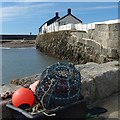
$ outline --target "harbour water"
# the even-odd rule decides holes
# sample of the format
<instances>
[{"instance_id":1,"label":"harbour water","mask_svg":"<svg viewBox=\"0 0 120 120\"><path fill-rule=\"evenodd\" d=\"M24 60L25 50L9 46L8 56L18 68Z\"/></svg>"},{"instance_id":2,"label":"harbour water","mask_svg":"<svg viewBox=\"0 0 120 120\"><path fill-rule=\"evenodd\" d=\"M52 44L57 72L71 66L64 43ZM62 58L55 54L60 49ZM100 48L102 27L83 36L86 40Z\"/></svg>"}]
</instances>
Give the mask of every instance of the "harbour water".
<instances>
[{"instance_id":1,"label":"harbour water","mask_svg":"<svg viewBox=\"0 0 120 120\"><path fill-rule=\"evenodd\" d=\"M24 77L30 76L32 75L41 73L46 67L55 63L59 61L62 61L56 58L50 57L38 51L37 49L33 48L3 48L1 49L2 51L2 59L1 58L0 60L2 60L2 64L1 62L0 62L2 65L2 76L1 75L0 78L2 77L2 82L4 84L11 82L9 81L11 80Z\"/></svg>"}]
</instances>

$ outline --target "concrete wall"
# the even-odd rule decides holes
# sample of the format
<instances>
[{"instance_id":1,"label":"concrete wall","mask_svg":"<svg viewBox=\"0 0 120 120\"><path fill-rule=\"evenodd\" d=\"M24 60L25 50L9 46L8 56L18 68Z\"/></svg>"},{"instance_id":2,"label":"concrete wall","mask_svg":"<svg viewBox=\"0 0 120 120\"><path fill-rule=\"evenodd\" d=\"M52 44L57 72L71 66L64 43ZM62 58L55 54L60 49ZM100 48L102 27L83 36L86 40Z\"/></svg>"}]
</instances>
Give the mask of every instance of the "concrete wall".
<instances>
[{"instance_id":1,"label":"concrete wall","mask_svg":"<svg viewBox=\"0 0 120 120\"><path fill-rule=\"evenodd\" d=\"M99 24L95 26L95 32L93 34L93 39L102 44L103 47L108 48L117 48L118 46L117 41L118 43L118 35L120 24L116 24L118 23L114 24Z\"/></svg>"},{"instance_id":2,"label":"concrete wall","mask_svg":"<svg viewBox=\"0 0 120 120\"><path fill-rule=\"evenodd\" d=\"M85 24L84 24L78 23L80 24L75 24L75 29L77 30L88 31L90 29L95 29L95 23Z\"/></svg>"},{"instance_id":3,"label":"concrete wall","mask_svg":"<svg viewBox=\"0 0 120 120\"><path fill-rule=\"evenodd\" d=\"M55 22L46 27L46 32L49 33L53 32L57 31L55 32L65 30L70 30L75 29L75 28L74 24L61 25L60 27L57 23L58 22ZM43 34L45 32L40 33ZM44 29L43 28L43 30L44 30Z\"/></svg>"},{"instance_id":4,"label":"concrete wall","mask_svg":"<svg viewBox=\"0 0 120 120\"><path fill-rule=\"evenodd\" d=\"M106 25L114 24L119 23L120 23L120 19L111 20L107 21L100 22L96 22L85 24L80 23L80 22L70 15L68 16L67 16L63 19L58 22L57 21L53 23L48 26L47 27L47 23L43 25L41 29L39 30L39 34L44 34L44 29L48 34L48 32L52 32L64 30L72 30L74 28L76 30L84 31L88 32L88 30L97 29L97 25L100 26L98 25L102 26L102 30L104 27L108 27Z\"/></svg>"},{"instance_id":5,"label":"concrete wall","mask_svg":"<svg viewBox=\"0 0 120 120\"><path fill-rule=\"evenodd\" d=\"M119 44L118 45L120 34L119 35L120 28L120 23L115 23L113 24L96 24L95 26L95 30L92 31L92 33L89 29L88 34L91 36L86 36L91 39L92 39L100 44L103 48L108 50L107 54L105 54L109 56L108 57L114 58L118 58L119 54L120 56L119 52L119 48L118 50ZM89 37L92 36L91 38Z\"/></svg>"}]
</instances>

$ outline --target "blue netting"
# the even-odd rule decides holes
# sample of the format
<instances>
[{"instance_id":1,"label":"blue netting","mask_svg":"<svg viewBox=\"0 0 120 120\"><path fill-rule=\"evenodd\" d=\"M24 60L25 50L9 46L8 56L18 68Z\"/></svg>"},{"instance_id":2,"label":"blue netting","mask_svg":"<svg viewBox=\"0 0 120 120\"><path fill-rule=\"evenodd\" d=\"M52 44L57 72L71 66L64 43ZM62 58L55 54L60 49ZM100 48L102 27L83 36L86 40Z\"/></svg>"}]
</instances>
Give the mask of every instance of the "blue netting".
<instances>
[{"instance_id":1,"label":"blue netting","mask_svg":"<svg viewBox=\"0 0 120 120\"><path fill-rule=\"evenodd\" d=\"M36 92L35 93L39 101L43 104L46 109L51 109L55 108L59 106L63 106L67 104L75 102L81 99L81 92L80 94L81 86L81 78L80 73L75 67L72 63L59 63L59 62L57 63L52 65L42 72L41 76L40 81L37 86L36 88Z\"/></svg>"}]
</instances>

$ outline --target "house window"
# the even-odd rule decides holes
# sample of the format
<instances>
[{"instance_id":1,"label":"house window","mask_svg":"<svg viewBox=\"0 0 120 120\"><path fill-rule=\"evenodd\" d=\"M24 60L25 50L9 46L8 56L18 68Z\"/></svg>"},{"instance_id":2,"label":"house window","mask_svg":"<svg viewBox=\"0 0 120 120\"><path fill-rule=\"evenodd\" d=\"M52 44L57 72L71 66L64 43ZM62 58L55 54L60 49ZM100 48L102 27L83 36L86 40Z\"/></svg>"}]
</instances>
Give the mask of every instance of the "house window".
<instances>
[{"instance_id":1,"label":"house window","mask_svg":"<svg viewBox=\"0 0 120 120\"><path fill-rule=\"evenodd\" d=\"M66 25L66 22L64 21L63 20L63 24Z\"/></svg>"},{"instance_id":2,"label":"house window","mask_svg":"<svg viewBox=\"0 0 120 120\"><path fill-rule=\"evenodd\" d=\"M61 25L65 25L66 23L67 22L63 21L62 20Z\"/></svg>"}]
</instances>

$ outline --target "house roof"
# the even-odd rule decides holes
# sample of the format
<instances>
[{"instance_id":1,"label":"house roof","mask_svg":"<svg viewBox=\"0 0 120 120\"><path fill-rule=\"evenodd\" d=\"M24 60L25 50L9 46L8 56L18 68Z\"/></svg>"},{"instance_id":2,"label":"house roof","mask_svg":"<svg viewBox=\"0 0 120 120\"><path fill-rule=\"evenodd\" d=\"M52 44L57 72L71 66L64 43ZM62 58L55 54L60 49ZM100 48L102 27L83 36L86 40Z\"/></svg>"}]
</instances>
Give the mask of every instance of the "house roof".
<instances>
[{"instance_id":1,"label":"house roof","mask_svg":"<svg viewBox=\"0 0 120 120\"><path fill-rule=\"evenodd\" d=\"M56 21L56 20L60 18L59 16L56 16L54 17L43 24L39 29L43 27L42 26L46 24L47 22L47 26L51 24Z\"/></svg>"},{"instance_id":2,"label":"house roof","mask_svg":"<svg viewBox=\"0 0 120 120\"><path fill-rule=\"evenodd\" d=\"M55 22L55 21L59 21L70 15L80 22L82 23L82 21L73 15L71 13L71 9L68 9L68 14L60 18L58 15L58 12L56 12L56 16L44 23L39 29L41 29L43 25L45 25L47 22L47 26Z\"/></svg>"},{"instance_id":3,"label":"house roof","mask_svg":"<svg viewBox=\"0 0 120 120\"><path fill-rule=\"evenodd\" d=\"M61 17L58 17L60 16L56 17L55 17L46 22L48 26L49 25L52 24L54 22Z\"/></svg>"},{"instance_id":4,"label":"house roof","mask_svg":"<svg viewBox=\"0 0 120 120\"><path fill-rule=\"evenodd\" d=\"M58 19L57 21L59 21L70 15L76 19L80 22L82 23L82 21L73 15L72 14L68 14Z\"/></svg>"}]
</instances>

